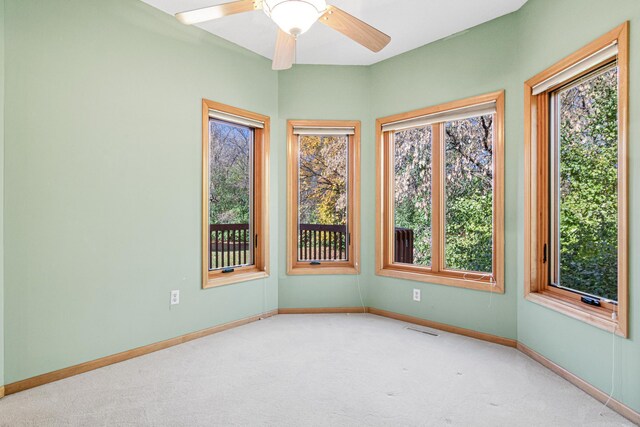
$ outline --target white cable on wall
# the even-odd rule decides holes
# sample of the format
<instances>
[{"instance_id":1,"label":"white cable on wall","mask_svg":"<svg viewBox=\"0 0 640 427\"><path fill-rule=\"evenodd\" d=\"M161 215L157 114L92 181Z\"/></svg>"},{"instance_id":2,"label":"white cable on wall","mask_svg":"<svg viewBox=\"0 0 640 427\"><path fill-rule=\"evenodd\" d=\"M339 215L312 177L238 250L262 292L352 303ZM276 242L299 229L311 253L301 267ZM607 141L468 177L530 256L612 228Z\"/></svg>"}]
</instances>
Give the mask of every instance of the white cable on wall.
<instances>
[{"instance_id":1,"label":"white cable on wall","mask_svg":"<svg viewBox=\"0 0 640 427\"><path fill-rule=\"evenodd\" d=\"M367 313L366 307L364 303L362 292L361 290L359 277L360 275L358 272L355 276L357 289L359 294L360 299L362 308L363 310L363 314ZM356 261L355 266L356 270L358 270L359 266L357 262Z\"/></svg>"},{"instance_id":2,"label":"white cable on wall","mask_svg":"<svg viewBox=\"0 0 640 427\"><path fill-rule=\"evenodd\" d=\"M267 313L266 306L267 291L266 284L266 278L263 277L262 280L263 295L262 302L262 313L259 319L263 321Z\"/></svg>"},{"instance_id":3,"label":"white cable on wall","mask_svg":"<svg viewBox=\"0 0 640 427\"><path fill-rule=\"evenodd\" d=\"M615 345L616 335L615 333L616 327L615 323L612 329L612 359L611 364L612 362L611 373L611 390L607 400L603 405L600 412L599 416L604 416L602 410L602 409L607 408L609 403L611 400L614 393L615 387ZM617 316L615 312L611 315L615 321Z\"/></svg>"}]
</instances>

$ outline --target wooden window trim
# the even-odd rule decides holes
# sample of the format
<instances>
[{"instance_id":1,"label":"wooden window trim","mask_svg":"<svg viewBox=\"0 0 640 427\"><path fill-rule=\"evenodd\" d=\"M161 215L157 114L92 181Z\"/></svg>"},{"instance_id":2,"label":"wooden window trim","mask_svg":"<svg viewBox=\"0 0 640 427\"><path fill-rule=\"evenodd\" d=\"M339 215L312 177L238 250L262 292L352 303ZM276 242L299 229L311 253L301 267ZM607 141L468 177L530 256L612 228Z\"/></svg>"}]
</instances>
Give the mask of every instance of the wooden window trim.
<instances>
[{"instance_id":1,"label":"wooden window trim","mask_svg":"<svg viewBox=\"0 0 640 427\"><path fill-rule=\"evenodd\" d=\"M287 263L287 275L326 275L359 274L360 270L360 133L361 126L360 121L309 120L288 120L287 125ZM298 186L297 171L298 138L294 133L294 127L350 127L354 128L354 134L349 136L349 143L348 175L349 179L348 192L348 229L351 235L348 250L348 261L342 262L325 262L318 265L311 265L307 262L299 262L297 254L297 239L298 207L297 193Z\"/></svg>"},{"instance_id":2,"label":"wooden window trim","mask_svg":"<svg viewBox=\"0 0 640 427\"><path fill-rule=\"evenodd\" d=\"M628 59L629 22L625 22L527 81L524 85L525 115L525 234L524 293L526 299L592 325L624 337L628 336L628 133ZM549 285L549 267L544 265L542 256L550 225L547 215L549 208L546 193L548 182L547 162L539 159L549 159L549 123L548 116L549 94L554 88L535 96L531 89L536 85L592 55L616 41L618 45L618 56L619 100L618 105L619 109L618 175L618 304L603 303L602 307L593 307L580 302L580 295ZM617 320L612 317L617 310Z\"/></svg>"},{"instance_id":3,"label":"wooden window trim","mask_svg":"<svg viewBox=\"0 0 640 427\"><path fill-rule=\"evenodd\" d=\"M268 211L269 189L269 177L270 117L209 100L203 98L202 103L202 246L202 289L210 288L269 277L269 225ZM224 273L220 270L208 271L210 251L209 242L209 187L208 183L209 139L209 113L210 109L258 121L264 123L264 128L254 130L254 207L254 234L258 236L257 244L254 250L254 264L250 266L235 267L232 273Z\"/></svg>"},{"instance_id":4,"label":"wooden window trim","mask_svg":"<svg viewBox=\"0 0 640 427\"><path fill-rule=\"evenodd\" d=\"M490 93L382 118L376 119L376 249L375 271L377 275L498 293L504 293L504 90ZM445 269L441 254L444 254L444 231L442 227L444 215L444 172L440 166L444 160L444 153L439 142L442 124L434 124L432 134L432 159L439 159L433 163L432 220L432 235L437 249L432 252L432 267L426 267L396 263L392 261L393 252L393 238L392 187L391 143L389 132L383 132L382 128L386 124L489 102L496 102L496 112L494 122L494 151L493 155L494 175L493 206L493 273L490 278L486 273L468 272Z\"/></svg>"}]
</instances>

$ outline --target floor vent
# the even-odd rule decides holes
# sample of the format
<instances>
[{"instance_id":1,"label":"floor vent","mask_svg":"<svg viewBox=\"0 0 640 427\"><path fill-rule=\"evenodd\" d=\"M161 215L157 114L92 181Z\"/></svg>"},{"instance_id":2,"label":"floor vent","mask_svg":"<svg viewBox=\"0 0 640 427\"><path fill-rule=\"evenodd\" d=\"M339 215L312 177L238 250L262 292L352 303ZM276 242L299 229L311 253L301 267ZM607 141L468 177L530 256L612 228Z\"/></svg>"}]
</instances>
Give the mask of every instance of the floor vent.
<instances>
[{"instance_id":1,"label":"floor vent","mask_svg":"<svg viewBox=\"0 0 640 427\"><path fill-rule=\"evenodd\" d=\"M421 333L433 336L438 336L438 334L434 332L421 329L419 329L412 327L406 327L405 329Z\"/></svg>"}]
</instances>

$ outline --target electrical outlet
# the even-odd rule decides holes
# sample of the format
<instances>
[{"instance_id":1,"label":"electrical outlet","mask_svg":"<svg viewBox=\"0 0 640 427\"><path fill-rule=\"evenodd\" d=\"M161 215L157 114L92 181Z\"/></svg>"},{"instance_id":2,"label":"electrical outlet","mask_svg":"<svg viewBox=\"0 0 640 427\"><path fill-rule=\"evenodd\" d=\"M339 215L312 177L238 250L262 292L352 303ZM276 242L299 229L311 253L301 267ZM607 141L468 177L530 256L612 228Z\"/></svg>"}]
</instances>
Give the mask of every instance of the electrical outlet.
<instances>
[{"instance_id":1,"label":"electrical outlet","mask_svg":"<svg viewBox=\"0 0 640 427\"><path fill-rule=\"evenodd\" d=\"M421 290L419 289L413 289L413 301L421 302Z\"/></svg>"},{"instance_id":2,"label":"electrical outlet","mask_svg":"<svg viewBox=\"0 0 640 427\"><path fill-rule=\"evenodd\" d=\"M173 305L179 304L179 290L173 290L171 291L170 300L170 304Z\"/></svg>"}]
</instances>

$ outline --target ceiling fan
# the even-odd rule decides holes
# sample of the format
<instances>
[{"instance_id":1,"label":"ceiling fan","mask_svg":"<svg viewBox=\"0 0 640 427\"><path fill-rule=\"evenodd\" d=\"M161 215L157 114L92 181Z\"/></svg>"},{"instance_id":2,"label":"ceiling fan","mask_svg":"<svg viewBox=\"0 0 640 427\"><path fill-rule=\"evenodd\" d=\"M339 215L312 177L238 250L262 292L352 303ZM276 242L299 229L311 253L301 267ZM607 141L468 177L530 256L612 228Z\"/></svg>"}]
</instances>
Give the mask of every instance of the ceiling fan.
<instances>
[{"instance_id":1,"label":"ceiling fan","mask_svg":"<svg viewBox=\"0 0 640 427\"><path fill-rule=\"evenodd\" d=\"M239 0L231 2L179 13L175 15L180 22L190 25L207 21L234 14L253 11L262 9L279 27L272 67L275 71L288 69L293 65L297 38L306 31L317 21L340 32L360 44L374 52L378 52L390 42L391 38L387 35L335 6L327 5L325 0Z\"/></svg>"}]
</instances>

